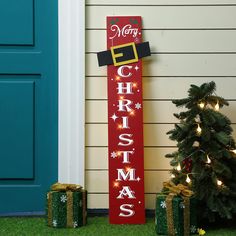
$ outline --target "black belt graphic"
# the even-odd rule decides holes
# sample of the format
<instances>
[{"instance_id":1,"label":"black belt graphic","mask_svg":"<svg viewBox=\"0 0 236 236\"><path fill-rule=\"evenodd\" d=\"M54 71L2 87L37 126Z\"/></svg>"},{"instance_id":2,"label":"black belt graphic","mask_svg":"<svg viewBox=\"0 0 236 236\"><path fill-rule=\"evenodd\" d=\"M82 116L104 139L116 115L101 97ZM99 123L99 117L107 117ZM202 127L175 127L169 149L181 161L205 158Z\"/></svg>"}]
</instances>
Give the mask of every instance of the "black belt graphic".
<instances>
[{"instance_id":1,"label":"black belt graphic","mask_svg":"<svg viewBox=\"0 0 236 236\"><path fill-rule=\"evenodd\" d=\"M143 57L150 56L151 54L149 44L149 42L145 42L137 44L133 42L129 43L116 46L110 48L110 50L104 51L97 53L97 55L99 66L110 65L120 66L126 64L134 63L138 61L138 59Z\"/></svg>"}]
</instances>

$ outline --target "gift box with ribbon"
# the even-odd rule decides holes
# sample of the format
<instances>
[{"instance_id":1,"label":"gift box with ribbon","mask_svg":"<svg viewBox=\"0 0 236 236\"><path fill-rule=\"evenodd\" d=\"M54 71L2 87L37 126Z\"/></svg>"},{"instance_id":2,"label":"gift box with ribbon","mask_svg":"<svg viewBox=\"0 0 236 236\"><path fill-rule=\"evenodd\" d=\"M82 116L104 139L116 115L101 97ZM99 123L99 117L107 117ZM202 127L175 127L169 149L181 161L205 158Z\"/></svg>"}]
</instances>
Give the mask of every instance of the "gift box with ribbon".
<instances>
[{"instance_id":1,"label":"gift box with ribbon","mask_svg":"<svg viewBox=\"0 0 236 236\"><path fill-rule=\"evenodd\" d=\"M193 195L193 191L189 190L187 186L180 184L176 185L172 182L163 182L164 190L168 190L161 193L157 194L156 204L156 208L155 217L156 215L155 223L156 233L158 234L176 236L186 236L197 232L197 225L196 206L197 202Z\"/></svg>"},{"instance_id":2,"label":"gift box with ribbon","mask_svg":"<svg viewBox=\"0 0 236 236\"><path fill-rule=\"evenodd\" d=\"M52 227L59 228L68 227L75 228L80 227L86 224L87 220L87 191L83 189L80 185L72 184L63 184L57 183L51 186L51 190L47 194L47 205L46 209L47 215L47 224Z\"/></svg>"}]
</instances>

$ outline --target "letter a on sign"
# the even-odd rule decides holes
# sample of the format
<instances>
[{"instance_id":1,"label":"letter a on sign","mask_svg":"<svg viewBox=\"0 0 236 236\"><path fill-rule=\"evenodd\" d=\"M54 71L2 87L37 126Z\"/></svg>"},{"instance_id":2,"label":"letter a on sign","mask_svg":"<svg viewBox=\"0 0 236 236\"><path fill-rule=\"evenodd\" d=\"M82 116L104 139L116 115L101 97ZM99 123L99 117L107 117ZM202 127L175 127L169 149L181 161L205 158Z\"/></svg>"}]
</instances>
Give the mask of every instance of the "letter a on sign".
<instances>
[{"instance_id":1,"label":"letter a on sign","mask_svg":"<svg viewBox=\"0 0 236 236\"><path fill-rule=\"evenodd\" d=\"M101 56L102 60L101 65L108 65L108 109L109 153L109 215L110 223L115 224L140 224L145 223L144 186L144 170L143 147L143 121L142 88L142 62L140 58L147 55L143 51L147 45L142 42L141 21L141 17L137 16L124 17L117 16L107 17L107 51L101 52Z\"/></svg>"}]
</instances>

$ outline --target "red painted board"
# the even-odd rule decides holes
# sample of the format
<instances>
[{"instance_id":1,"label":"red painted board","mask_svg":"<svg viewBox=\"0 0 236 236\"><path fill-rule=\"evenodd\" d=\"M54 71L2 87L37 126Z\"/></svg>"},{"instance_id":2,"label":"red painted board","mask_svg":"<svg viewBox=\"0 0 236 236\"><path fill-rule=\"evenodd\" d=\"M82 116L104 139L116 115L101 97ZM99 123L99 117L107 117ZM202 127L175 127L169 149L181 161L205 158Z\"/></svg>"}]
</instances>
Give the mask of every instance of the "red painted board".
<instances>
[{"instance_id":1,"label":"red painted board","mask_svg":"<svg viewBox=\"0 0 236 236\"><path fill-rule=\"evenodd\" d=\"M140 58L137 62L119 66L109 65L107 70L108 78L108 120L109 178L109 218L111 224L140 224L145 223L144 183L144 162L143 139L143 115L142 92L142 61ZM142 43L141 20L141 16L112 16L107 18L107 49L109 50L111 47L132 42L138 43Z\"/></svg>"}]
</instances>

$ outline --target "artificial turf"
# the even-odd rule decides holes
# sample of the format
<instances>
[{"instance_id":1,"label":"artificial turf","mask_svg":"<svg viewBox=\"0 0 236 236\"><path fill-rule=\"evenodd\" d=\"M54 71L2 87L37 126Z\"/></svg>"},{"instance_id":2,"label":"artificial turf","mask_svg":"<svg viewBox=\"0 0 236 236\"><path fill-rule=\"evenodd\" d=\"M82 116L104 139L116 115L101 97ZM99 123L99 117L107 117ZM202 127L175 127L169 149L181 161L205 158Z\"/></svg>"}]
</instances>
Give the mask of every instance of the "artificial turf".
<instances>
[{"instance_id":1,"label":"artificial turf","mask_svg":"<svg viewBox=\"0 0 236 236\"><path fill-rule=\"evenodd\" d=\"M134 236L154 236L156 235L155 231L154 220L153 218L147 218L146 224L142 225L110 225L108 222L108 217L92 217L88 218L88 225L80 228L72 229L59 229L51 228L46 226L46 220L41 217L4 217L0 219L0 235L3 236L45 236L58 235L56 236L65 235L63 236L72 235L97 236ZM206 231L206 236L236 236L236 226L230 226L223 228L223 226L219 226L215 228L204 228Z\"/></svg>"}]
</instances>

